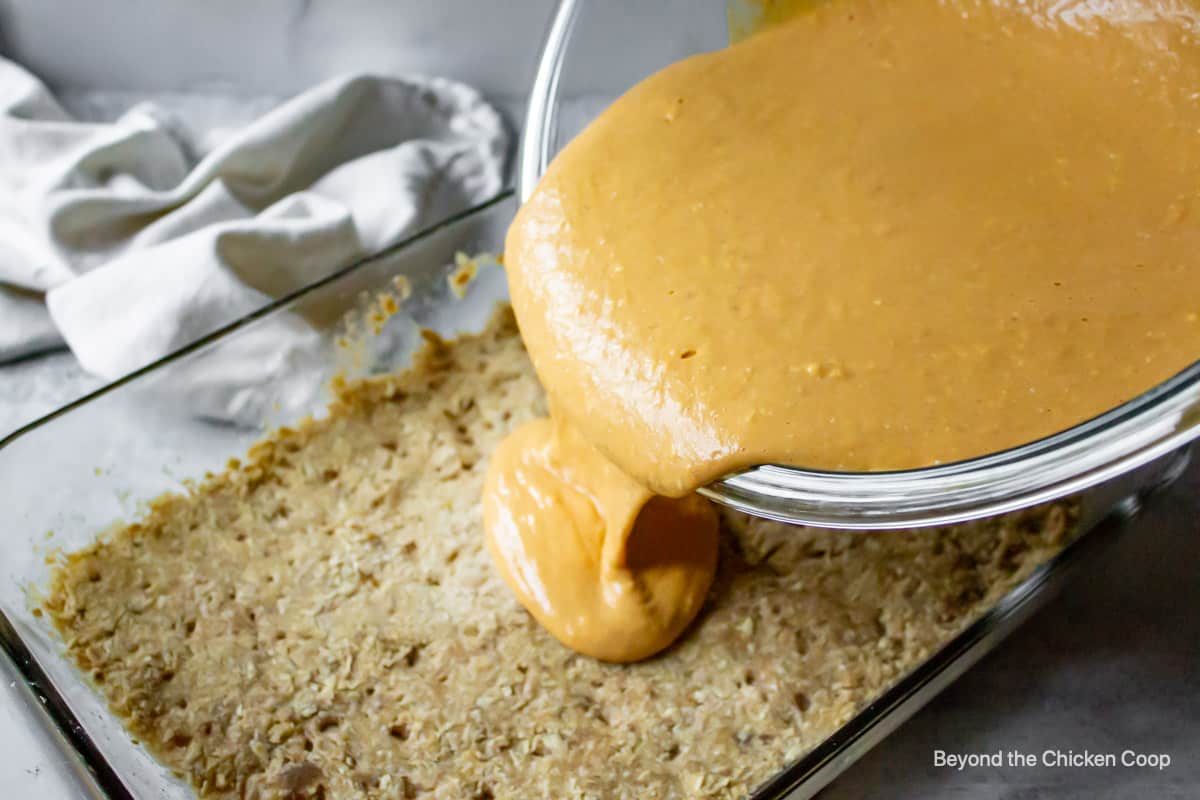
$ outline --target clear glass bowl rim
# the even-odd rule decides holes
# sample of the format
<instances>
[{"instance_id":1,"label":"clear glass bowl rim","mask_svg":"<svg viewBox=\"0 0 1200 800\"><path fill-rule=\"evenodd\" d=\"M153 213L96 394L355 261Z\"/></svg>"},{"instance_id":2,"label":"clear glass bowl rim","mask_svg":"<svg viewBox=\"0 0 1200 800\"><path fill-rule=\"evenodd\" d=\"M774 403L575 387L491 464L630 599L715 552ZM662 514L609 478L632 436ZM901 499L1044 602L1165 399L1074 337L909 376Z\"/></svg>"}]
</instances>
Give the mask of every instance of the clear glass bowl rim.
<instances>
[{"instance_id":1,"label":"clear glass bowl rim","mask_svg":"<svg viewBox=\"0 0 1200 800\"><path fill-rule=\"evenodd\" d=\"M700 490L702 494L738 510L784 522L847 529L881 529L950 524L1001 513L1056 499L1098 485L1169 453L1200 436L1200 360L1177 375L1119 407L1055 435L1002 452L949 464L892 472L852 473L810 470L767 464L722 479ZM569 62L572 38L579 35L579 11L593 0L560 0L547 31L531 91L517 168L519 198L526 199L556 153L558 113L563 67Z\"/></svg>"}]
</instances>

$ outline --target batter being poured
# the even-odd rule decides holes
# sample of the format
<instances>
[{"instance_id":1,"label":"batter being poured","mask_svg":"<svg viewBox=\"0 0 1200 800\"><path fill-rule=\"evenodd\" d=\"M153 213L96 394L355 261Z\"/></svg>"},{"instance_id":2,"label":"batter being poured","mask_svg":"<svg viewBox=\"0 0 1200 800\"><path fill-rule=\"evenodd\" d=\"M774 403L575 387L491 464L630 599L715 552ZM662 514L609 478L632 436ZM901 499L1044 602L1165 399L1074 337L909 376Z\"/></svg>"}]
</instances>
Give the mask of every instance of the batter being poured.
<instances>
[{"instance_id":1,"label":"batter being poured","mask_svg":"<svg viewBox=\"0 0 1200 800\"><path fill-rule=\"evenodd\" d=\"M847 471L906 469L965 459L1033 441L1105 412L1189 366L1200 353L1200 25L1195 3L1145 0L1113 3L809 0L794 17L725 50L688 59L654 75L618 100L558 156L509 231L506 256L512 300L528 350L552 402L553 418L514 433L493 459L485 492L485 521L492 553L522 602L556 637L584 653L616 661L643 659L671 643L699 609L716 563L716 517L692 492L725 474L766 462Z\"/></svg>"}]
</instances>

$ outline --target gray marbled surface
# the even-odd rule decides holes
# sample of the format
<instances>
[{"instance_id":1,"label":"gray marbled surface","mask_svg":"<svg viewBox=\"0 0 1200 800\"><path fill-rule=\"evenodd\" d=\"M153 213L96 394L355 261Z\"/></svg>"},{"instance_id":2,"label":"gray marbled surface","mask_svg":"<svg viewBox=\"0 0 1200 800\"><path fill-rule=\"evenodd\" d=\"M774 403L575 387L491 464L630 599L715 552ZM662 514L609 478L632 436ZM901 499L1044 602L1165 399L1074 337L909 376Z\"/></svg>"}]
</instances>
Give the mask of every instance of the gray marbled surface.
<instances>
[{"instance_id":1,"label":"gray marbled surface","mask_svg":"<svg viewBox=\"0 0 1200 800\"><path fill-rule=\"evenodd\" d=\"M1074 576L1058 597L937 699L855 765L821 797L836 800L867 797L1035 800L1043 798L1085 798L1099 800L1200 797L1200 470L1195 462L1180 482L1154 501L1137 522L1087 570ZM1047 750L1121 754L1125 750L1169 754L1172 762L1167 769L1009 767L956 770L932 766L935 748L952 753L990 753L1013 750L1040 756Z\"/></svg>"},{"instance_id":2,"label":"gray marbled surface","mask_svg":"<svg viewBox=\"0 0 1200 800\"><path fill-rule=\"evenodd\" d=\"M90 392L101 385L101 381L85 373L68 351L57 351L52 353L0 366L0 437L72 400Z\"/></svg>"},{"instance_id":3,"label":"gray marbled surface","mask_svg":"<svg viewBox=\"0 0 1200 800\"><path fill-rule=\"evenodd\" d=\"M1158 499L1138 522L1087 571L1076 575L1056 599L982 662L830 786L822 796L831 800L878 797L1037 800L1044 798L1200 798L1200 468L1195 464L1178 484ZM34 718L20 705L12 677L0 669L0 797L78 797L64 770L65 761L31 728ZM56 353L0 369L0 435L96 387L97 382L80 371L69 354ZM934 766L934 751L962 754L1019 751L1041 757L1046 750L1120 754L1123 750L1170 755L1167 769L1123 768L980 767L963 770Z\"/></svg>"}]
</instances>

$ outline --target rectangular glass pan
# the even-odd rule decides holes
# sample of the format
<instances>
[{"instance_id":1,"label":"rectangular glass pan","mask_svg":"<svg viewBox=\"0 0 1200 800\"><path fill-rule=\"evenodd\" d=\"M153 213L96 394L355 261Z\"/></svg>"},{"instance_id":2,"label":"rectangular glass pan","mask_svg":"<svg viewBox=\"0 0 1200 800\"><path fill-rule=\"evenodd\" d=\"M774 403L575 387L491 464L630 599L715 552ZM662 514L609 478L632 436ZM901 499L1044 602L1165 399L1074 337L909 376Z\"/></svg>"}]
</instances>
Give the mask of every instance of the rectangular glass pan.
<instances>
[{"instance_id":1,"label":"rectangular glass pan","mask_svg":"<svg viewBox=\"0 0 1200 800\"><path fill-rule=\"evenodd\" d=\"M448 279L459 253L498 252L517 202L506 194L277 303L0 441L0 645L30 690L51 734L77 765L86 790L101 798L187 798L193 792L134 743L99 695L67 658L47 619L35 613L39 593L48 586L50 553L80 549L111 524L136 517L140 505L236 458L267 431L309 415L320 415L329 399L327 388L334 374L362 375L403 368L424 326L444 336L481 329L495 304L506 296L502 269L484 264L463 301L452 295ZM1083 525L1091 531L1015 589L961 635L861 711L855 719L756 793L755 798L809 797L944 687L1025 617L1070 570L1121 528L1145 493L1176 475L1185 455L1178 453L1095 489L1081 498ZM412 298L385 323L370 314L370 298L401 283L411 286Z\"/></svg>"}]
</instances>

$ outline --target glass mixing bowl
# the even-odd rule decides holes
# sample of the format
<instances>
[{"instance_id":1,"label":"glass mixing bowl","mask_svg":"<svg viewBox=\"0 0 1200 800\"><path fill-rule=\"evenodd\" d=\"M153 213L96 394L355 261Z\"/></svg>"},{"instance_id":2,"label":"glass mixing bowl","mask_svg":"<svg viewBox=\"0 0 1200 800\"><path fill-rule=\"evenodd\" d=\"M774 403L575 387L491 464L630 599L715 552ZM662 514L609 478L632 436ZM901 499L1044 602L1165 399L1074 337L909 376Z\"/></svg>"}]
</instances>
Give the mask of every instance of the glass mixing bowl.
<instances>
[{"instance_id":1,"label":"glass mixing bowl","mask_svg":"<svg viewBox=\"0 0 1200 800\"><path fill-rule=\"evenodd\" d=\"M1169 380L1117 408L1056 435L1003 452L959 462L920 469L870 473L838 473L766 464L722 479L700 490L711 499L745 512L785 522L849 529L882 529L953 523L1014 510L1096 487L1180 449L1200 435L1200 361ZM724 47L729 37L723 0L673 0L652 4L604 0L561 0L550 25L533 85L517 170L521 196L526 198L556 153L617 95L657 70L688 55ZM733 0L734 10L746 3Z\"/></svg>"}]
</instances>

